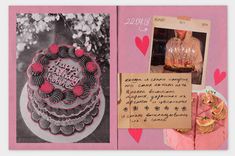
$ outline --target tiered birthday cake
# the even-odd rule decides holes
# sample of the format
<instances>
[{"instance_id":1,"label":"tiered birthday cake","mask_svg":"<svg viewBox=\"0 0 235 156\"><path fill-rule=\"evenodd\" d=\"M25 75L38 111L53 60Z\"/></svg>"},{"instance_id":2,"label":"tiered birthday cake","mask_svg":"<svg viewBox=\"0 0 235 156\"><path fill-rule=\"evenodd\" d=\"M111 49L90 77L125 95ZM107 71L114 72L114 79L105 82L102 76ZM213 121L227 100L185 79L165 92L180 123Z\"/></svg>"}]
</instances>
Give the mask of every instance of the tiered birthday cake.
<instances>
[{"instance_id":1,"label":"tiered birthday cake","mask_svg":"<svg viewBox=\"0 0 235 156\"><path fill-rule=\"evenodd\" d=\"M49 131L53 134L71 135L77 132L80 132L84 130L86 126L92 124L94 116L95 118L99 112L99 106L101 93L100 80L100 69L94 58L83 50L70 46L52 44L49 48L39 51L33 59L27 70L28 80L27 91L28 89L28 110L30 111L32 120L38 123L41 128Z\"/></svg>"},{"instance_id":2,"label":"tiered birthday cake","mask_svg":"<svg viewBox=\"0 0 235 156\"><path fill-rule=\"evenodd\" d=\"M211 91L205 93L198 93L200 94L194 93L192 95L192 129L164 129L164 138L166 145L174 149L183 150L197 150L195 149L201 150L218 149L224 142L227 138L228 133L227 112L227 107L224 102Z\"/></svg>"}]
</instances>

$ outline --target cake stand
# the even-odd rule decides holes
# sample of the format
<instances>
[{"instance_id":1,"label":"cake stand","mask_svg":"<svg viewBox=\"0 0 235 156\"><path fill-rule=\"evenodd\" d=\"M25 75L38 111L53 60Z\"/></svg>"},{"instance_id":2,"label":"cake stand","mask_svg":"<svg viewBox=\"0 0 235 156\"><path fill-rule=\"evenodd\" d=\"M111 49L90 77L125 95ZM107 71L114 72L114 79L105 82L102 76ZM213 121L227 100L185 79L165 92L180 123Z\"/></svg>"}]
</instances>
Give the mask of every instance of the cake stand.
<instances>
[{"instance_id":1,"label":"cake stand","mask_svg":"<svg viewBox=\"0 0 235 156\"><path fill-rule=\"evenodd\" d=\"M97 116L93 118L93 120L92 124L88 125L86 125L85 129L81 132L77 132L72 135L68 136L60 135L62 134L55 135L51 133L49 132L51 131L41 129L39 125L31 119L31 113L28 111L27 106L28 100L27 83L26 83L23 88L20 98L20 110L22 117L24 121L27 126L31 131L33 133L40 138L48 142L59 143L70 143L77 142L85 138L93 132L97 128L101 121L103 117L105 110L105 98L101 87L100 89L101 93L99 109L99 112Z\"/></svg>"}]
</instances>

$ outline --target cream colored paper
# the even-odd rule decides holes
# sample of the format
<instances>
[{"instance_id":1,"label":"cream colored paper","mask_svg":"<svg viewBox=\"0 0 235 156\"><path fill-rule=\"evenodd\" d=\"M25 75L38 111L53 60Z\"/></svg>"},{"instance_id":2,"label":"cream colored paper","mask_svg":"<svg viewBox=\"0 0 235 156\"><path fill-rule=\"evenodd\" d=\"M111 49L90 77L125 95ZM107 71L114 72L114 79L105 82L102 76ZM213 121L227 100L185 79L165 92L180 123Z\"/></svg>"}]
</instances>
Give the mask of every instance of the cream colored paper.
<instances>
[{"instance_id":1,"label":"cream colored paper","mask_svg":"<svg viewBox=\"0 0 235 156\"><path fill-rule=\"evenodd\" d=\"M191 80L191 74L181 73L149 73L127 74L123 73L119 75L119 86L120 92L118 104L118 127L121 128L191 128L191 93L192 89Z\"/></svg>"}]
</instances>

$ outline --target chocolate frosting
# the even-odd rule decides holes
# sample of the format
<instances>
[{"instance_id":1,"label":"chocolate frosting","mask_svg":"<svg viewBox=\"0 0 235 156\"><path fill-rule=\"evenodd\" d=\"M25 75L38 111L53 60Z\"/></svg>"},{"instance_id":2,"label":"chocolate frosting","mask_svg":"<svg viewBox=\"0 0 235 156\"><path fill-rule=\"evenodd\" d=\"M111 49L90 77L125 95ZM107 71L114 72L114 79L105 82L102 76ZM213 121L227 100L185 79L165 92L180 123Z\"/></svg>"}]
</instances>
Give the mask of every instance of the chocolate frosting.
<instances>
[{"instance_id":1,"label":"chocolate frosting","mask_svg":"<svg viewBox=\"0 0 235 156\"><path fill-rule=\"evenodd\" d=\"M44 80L44 79L42 75L34 75L31 77L31 81L33 85L39 86L43 84Z\"/></svg>"},{"instance_id":2,"label":"chocolate frosting","mask_svg":"<svg viewBox=\"0 0 235 156\"><path fill-rule=\"evenodd\" d=\"M64 97L63 92L61 90L57 89L55 89L52 93L52 94L49 100L53 103L57 103L63 99Z\"/></svg>"}]
</instances>

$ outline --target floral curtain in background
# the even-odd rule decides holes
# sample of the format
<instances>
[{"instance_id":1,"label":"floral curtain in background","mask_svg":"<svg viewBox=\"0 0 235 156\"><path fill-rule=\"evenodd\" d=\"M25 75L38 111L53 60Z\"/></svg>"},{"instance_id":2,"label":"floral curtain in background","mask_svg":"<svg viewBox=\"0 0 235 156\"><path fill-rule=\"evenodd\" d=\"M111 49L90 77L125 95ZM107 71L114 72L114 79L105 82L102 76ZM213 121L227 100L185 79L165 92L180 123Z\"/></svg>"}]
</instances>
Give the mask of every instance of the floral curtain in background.
<instances>
[{"instance_id":1,"label":"floral curtain in background","mask_svg":"<svg viewBox=\"0 0 235 156\"><path fill-rule=\"evenodd\" d=\"M53 14L52 13L46 14L40 14L22 13L17 15L17 26L16 30L17 36L17 49L16 53L17 59L17 71L21 72L26 70L28 62L20 58L31 53L35 53L35 49L41 49L53 43L62 43L69 44L74 46L84 48L88 52L93 53L96 57L96 61L100 64L102 71L106 70L106 67L109 66L109 53L110 49L109 46L110 42L109 37L109 16L105 14L91 14L87 13L75 14L74 13L64 14L59 13Z\"/></svg>"}]
</instances>

